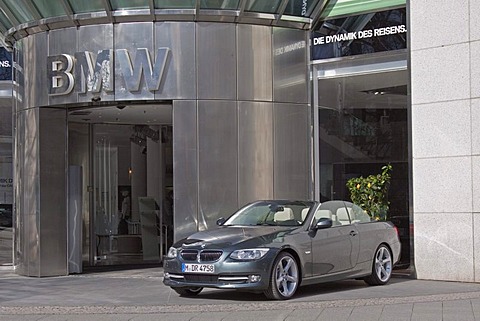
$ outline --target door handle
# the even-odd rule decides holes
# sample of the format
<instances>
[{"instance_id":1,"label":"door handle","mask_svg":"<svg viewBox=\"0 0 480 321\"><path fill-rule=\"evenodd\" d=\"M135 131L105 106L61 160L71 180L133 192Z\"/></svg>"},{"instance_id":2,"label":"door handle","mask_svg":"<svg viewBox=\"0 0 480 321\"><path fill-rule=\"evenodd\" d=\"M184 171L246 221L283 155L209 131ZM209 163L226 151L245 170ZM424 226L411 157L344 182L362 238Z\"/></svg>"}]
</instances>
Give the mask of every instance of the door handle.
<instances>
[{"instance_id":1,"label":"door handle","mask_svg":"<svg viewBox=\"0 0 480 321\"><path fill-rule=\"evenodd\" d=\"M348 234L350 234L350 236L356 236L358 233L356 231L352 231Z\"/></svg>"}]
</instances>

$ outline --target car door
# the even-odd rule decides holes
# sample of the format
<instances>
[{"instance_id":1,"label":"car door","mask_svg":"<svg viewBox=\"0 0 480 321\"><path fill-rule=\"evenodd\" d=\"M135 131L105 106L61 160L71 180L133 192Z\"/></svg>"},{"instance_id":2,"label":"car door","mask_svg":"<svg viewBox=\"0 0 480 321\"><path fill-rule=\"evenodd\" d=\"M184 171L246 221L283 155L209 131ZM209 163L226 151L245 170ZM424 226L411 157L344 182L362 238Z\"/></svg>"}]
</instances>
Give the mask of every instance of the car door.
<instances>
[{"instance_id":1,"label":"car door","mask_svg":"<svg viewBox=\"0 0 480 321\"><path fill-rule=\"evenodd\" d=\"M352 224L346 207L343 201L330 201L321 204L314 215L318 218L321 217L330 217L333 223L332 227L323 229L316 230L311 232L312 244L313 275L320 275L339 272L348 270L354 267L356 263L356 258L358 255L358 237L356 227Z\"/></svg>"}]
</instances>

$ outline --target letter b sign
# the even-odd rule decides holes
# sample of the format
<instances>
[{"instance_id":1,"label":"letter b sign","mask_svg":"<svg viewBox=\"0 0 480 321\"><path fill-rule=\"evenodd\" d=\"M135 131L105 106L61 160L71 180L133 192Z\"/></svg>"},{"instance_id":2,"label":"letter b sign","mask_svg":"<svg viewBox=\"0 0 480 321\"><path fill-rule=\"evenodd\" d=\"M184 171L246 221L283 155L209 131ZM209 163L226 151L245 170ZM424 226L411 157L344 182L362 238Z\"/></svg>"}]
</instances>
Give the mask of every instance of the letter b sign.
<instances>
[{"instance_id":1,"label":"letter b sign","mask_svg":"<svg viewBox=\"0 0 480 321\"><path fill-rule=\"evenodd\" d=\"M62 95L67 94L71 92L74 86L74 78L72 74L72 70L74 65L73 57L69 55L63 54L62 55L50 56L47 59L47 71L49 79L49 94L53 96L58 95Z\"/></svg>"}]
</instances>

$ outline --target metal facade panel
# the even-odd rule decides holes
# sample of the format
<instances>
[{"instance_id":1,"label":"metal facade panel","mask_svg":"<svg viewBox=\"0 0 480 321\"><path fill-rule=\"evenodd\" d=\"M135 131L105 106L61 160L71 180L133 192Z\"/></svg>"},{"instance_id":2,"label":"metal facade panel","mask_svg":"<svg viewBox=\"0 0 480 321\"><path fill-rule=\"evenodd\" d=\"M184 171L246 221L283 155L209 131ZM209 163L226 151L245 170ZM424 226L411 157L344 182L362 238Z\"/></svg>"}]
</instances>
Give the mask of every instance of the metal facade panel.
<instances>
[{"instance_id":1,"label":"metal facade panel","mask_svg":"<svg viewBox=\"0 0 480 321\"><path fill-rule=\"evenodd\" d=\"M25 41L24 58L25 97L25 108L48 105L47 67L45 58L48 54L47 41L47 33L40 33L31 36Z\"/></svg>"},{"instance_id":2,"label":"metal facade panel","mask_svg":"<svg viewBox=\"0 0 480 321\"><path fill-rule=\"evenodd\" d=\"M154 99L154 93L148 89L145 81L145 77L141 77L139 90L134 91L130 91L127 86L124 76L125 72L122 69L120 56L118 50L126 49L128 51L130 60L132 65L137 68L135 61L138 52L137 48L146 48L152 58L154 53L153 40L153 30L154 24L150 22L139 23L127 23L117 24L114 26L115 52L115 100L150 100Z\"/></svg>"},{"instance_id":3,"label":"metal facade panel","mask_svg":"<svg viewBox=\"0 0 480 321\"><path fill-rule=\"evenodd\" d=\"M238 102L238 139L239 143L238 156L238 172L239 206L258 199L269 199L273 198L273 171L274 167L273 150L273 116L272 103L256 102Z\"/></svg>"},{"instance_id":4,"label":"metal facade panel","mask_svg":"<svg viewBox=\"0 0 480 321\"><path fill-rule=\"evenodd\" d=\"M40 235L40 276L47 276L64 275L68 274L67 255L67 193L66 189L67 183L67 168L66 164L67 138L67 115L65 109L39 108L39 150L40 176L40 211L39 215L40 223L39 227Z\"/></svg>"},{"instance_id":5,"label":"metal facade panel","mask_svg":"<svg viewBox=\"0 0 480 321\"><path fill-rule=\"evenodd\" d=\"M15 263L19 274L34 276L39 276L40 270L40 249L39 245L40 239L39 221L40 201L39 175L40 171L38 154L39 150L38 134L39 128L38 108L24 110L16 114L16 121L17 127L16 132L15 165L15 199L16 219L15 256Z\"/></svg>"},{"instance_id":6,"label":"metal facade panel","mask_svg":"<svg viewBox=\"0 0 480 321\"><path fill-rule=\"evenodd\" d=\"M238 207L238 181L237 177L238 159L238 138L237 105L235 101L198 101L198 138L199 180L199 214L198 221L199 231L215 226L217 218L230 216Z\"/></svg>"},{"instance_id":7,"label":"metal facade panel","mask_svg":"<svg viewBox=\"0 0 480 321\"><path fill-rule=\"evenodd\" d=\"M155 99L196 99L196 78L195 35L195 23L191 22L160 22L155 24L155 48L160 48L165 47L171 49L171 55L165 71L164 81L159 90L155 92Z\"/></svg>"},{"instance_id":8,"label":"metal facade panel","mask_svg":"<svg viewBox=\"0 0 480 321\"><path fill-rule=\"evenodd\" d=\"M83 52L87 51L92 52L96 57L100 51L114 49L114 29L112 24L105 24L103 25L82 26L78 30L78 41L76 47L77 48L76 52ZM83 93L76 93L78 102L90 102L94 96L101 98L101 101L111 101L115 100L115 93L113 89L112 91L106 90L101 90L100 93L92 94L91 92ZM114 73L106 76L114 77ZM114 57L110 57L112 64ZM76 79L77 83L81 79Z\"/></svg>"},{"instance_id":9,"label":"metal facade panel","mask_svg":"<svg viewBox=\"0 0 480 321\"><path fill-rule=\"evenodd\" d=\"M289 104L274 104L273 112L274 114L274 157L275 161L274 168L274 197L282 199L309 199L309 194L310 179L309 170L310 166L309 149L309 132L308 121L309 109L307 105Z\"/></svg>"},{"instance_id":10,"label":"metal facade panel","mask_svg":"<svg viewBox=\"0 0 480 321\"><path fill-rule=\"evenodd\" d=\"M274 89L274 102L308 103L309 99L308 94L308 69L307 52L308 48L307 35L308 33L304 31L284 28L273 28L273 51L274 57L273 61Z\"/></svg>"},{"instance_id":11,"label":"metal facade panel","mask_svg":"<svg viewBox=\"0 0 480 321\"><path fill-rule=\"evenodd\" d=\"M73 56L77 50L77 28L65 28L67 29L53 30L48 33L48 56L54 56L58 55L67 54ZM74 91L64 95L52 96L49 95L48 89L42 93L48 97L49 105L61 104L70 103L77 103L77 97ZM45 77L45 82L52 82L51 75L49 75L46 69L43 77ZM46 68L47 61L44 57L44 64Z\"/></svg>"},{"instance_id":12,"label":"metal facade panel","mask_svg":"<svg viewBox=\"0 0 480 321\"><path fill-rule=\"evenodd\" d=\"M236 39L236 31L235 24L207 23L197 23L196 37L197 57L197 81L198 95L199 99L221 99L232 100L236 99Z\"/></svg>"},{"instance_id":13,"label":"metal facade panel","mask_svg":"<svg viewBox=\"0 0 480 321\"><path fill-rule=\"evenodd\" d=\"M173 147L174 215L174 240L176 241L189 235L197 230L198 196L197 143L197 105L196 101L173 101Z\"/></svg>"},{"instance_id":14,"label":"metal facade panel","mask_svg":"<svg viewBox=\"0 0 480 321\"><path fill-rule=\"evenodd\" d=\"M237 25L237 63L238 77L237 81L238 91L238 100L249 100L272 101L273 92L272 89L272 83L273 79L272 74L272 28L264 26L242 25Z\"/></svg>"},{"instance_id":15,"label":"metal facade panel","mask_svg":"<svg viewBox=\"0 0 480 321\"><path fill-rule=\"evenodd\" d=\"M15 44L14 57L15 64L13 64L13 80L12 84L13 90L13 110L14 112L22 110L26 108L25 93L25 49L27 46L28 41L24 38Z\"/></svg>"}]
</instances>

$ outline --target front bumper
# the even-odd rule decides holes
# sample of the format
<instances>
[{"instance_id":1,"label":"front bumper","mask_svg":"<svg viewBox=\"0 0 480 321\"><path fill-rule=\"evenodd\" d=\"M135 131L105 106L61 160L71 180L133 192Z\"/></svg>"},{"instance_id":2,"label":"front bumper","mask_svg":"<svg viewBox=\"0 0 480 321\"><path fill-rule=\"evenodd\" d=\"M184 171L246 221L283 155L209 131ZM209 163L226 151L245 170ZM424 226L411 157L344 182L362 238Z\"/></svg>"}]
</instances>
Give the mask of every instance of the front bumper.
<instances>
[{"instance_id":1,"label":"front bumper","mask_svg":"<svg viewBox=\"0 0 480 321\"><path fill-rule=\"evenodd\" d=\"M256 290L261 291L267 289L269 282L273 253L269 253L263 258L257 261L248 262L244 261L223 260L213 263L216 273L183 273L181 267L183 262L177 259L164 259L164 284L171 287L200 287L226 289L235 289Z\"/></svg>"}]
</instances>

